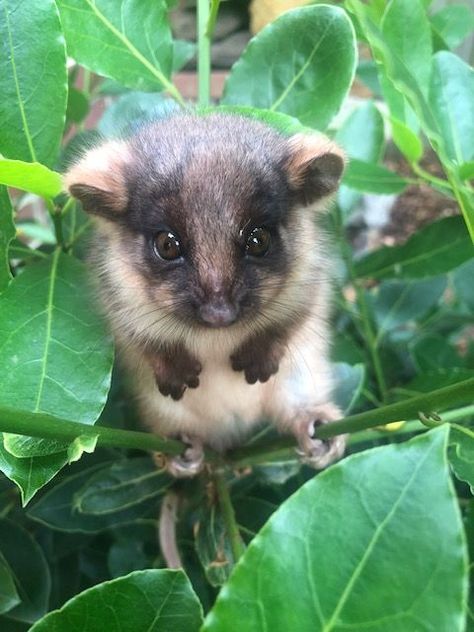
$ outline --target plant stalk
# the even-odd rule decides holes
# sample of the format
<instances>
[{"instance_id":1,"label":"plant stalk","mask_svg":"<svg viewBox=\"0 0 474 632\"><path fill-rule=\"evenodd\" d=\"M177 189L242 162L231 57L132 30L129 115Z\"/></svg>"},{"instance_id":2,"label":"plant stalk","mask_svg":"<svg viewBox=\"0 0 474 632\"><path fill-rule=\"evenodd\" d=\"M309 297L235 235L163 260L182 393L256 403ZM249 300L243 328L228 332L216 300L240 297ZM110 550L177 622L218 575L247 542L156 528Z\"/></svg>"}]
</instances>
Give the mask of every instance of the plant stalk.
<instances>
[{"instance_id":1,"label":"plant stalk","mask_svg":"<svg viewBox=\"0 0 474 632\"><path fill-rule=\"evenodd\" d=\"M209 106L210 100L210 71L211 67L210 54L210 35L208 32L208 26L210 14L210 7L209 0L198 0L197 7L198 37L198 106L205 107Z\"/></svg>"},{"instance_id":2,"label":"plant stalk","mask_svg":"<svg viewBox=\"0 0 474 632\"><path fill-rule=\"evenodd\" d=\"M214 481L227 533L230 540L234 563L238 561L245 551L245 546L242 540L236 519L234 509L231 500L227 483L224 476L219 470L214 473Z\"/></svg>"},{"instance_id":3,"label":"plant stalk","mask_svg":"<svg viewBox=\"0 0 474 632\"><path fill-rule=\"evenodd\" d=\"M186 447L182 442L171 439L165 439L153 433L117 429L100 426L91 426L54 417L50 415L19 411L9 408L0 408L0 432L5 432L34 437L67 441L71 441L81 436L98 436L98 445L106 446L158 451L172 455L181 454ZM417 418L420 412L427 413L440 410L446 406L469 402L469 406L442 414L442 420L447 422L467 416L474 411L474 377L435 391L365 412L350 416L338 421L318 427L315 432L315 438L326 439L344 433L353 433L383 425L391 422ZM279 440L265 445L253 445L229 451L224 458L226 464L235 468L291 459L295 458L294 437L283 437ZM211 450L206 450L206 460L211 463L222 462L222 457Z\"/></svg>"}]
</instances>

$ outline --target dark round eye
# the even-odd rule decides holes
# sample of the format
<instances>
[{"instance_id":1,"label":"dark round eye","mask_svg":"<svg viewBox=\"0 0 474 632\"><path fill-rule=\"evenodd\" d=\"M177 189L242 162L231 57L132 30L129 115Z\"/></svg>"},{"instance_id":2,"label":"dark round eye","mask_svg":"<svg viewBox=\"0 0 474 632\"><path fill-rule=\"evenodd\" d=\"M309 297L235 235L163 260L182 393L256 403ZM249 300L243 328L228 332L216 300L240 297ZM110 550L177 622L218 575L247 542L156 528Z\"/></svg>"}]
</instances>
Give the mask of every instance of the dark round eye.
<instances>
[{"instance_id":1,"label":"dark round eye","mask_svg":"<svg viewBox=\"0 0 474 632\"><path fill-rule=\"evenodd\" d=\"M181 246L178 238L172 231L163 231L156 234L153 242L155 253L165 260L173 260L179 258L181 255Z\"/></svg>"},{"instance_id":2,"label":"dark round eye","mask_svg":"<svg viewBox=\"0 0 474 632\"><path fill-rule=\"evenodd\" d=\"M260 227L254 229L249 235L247 239L246 246L246 253L252 256L260 257L266 254L270 246L271 240L270 232L264 228Z\"/></svg>"}]
</instances>

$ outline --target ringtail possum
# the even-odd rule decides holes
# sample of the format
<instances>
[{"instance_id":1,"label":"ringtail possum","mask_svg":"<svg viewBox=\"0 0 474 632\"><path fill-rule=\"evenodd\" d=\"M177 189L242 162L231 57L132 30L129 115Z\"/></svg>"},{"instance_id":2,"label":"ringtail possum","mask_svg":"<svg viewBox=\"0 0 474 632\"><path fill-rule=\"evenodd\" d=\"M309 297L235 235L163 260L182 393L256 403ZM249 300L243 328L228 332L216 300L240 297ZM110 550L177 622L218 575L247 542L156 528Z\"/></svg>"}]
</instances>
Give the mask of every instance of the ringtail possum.
<instances>
[{"instance_id":1,"label":"ringtail possum","mask_svg":"<svg viewBox=\"0 0 474 632\"><path fill-rule=\"evenodd\" d=\"M143 420L155 433L185 439L192 447L168 463L174 475L192 475L201 469L203 444L222 451L240 442L254 425L264 419L272 421L282 432L294 433L302 460L320 469L344 452L343 437L324 442L313 438L315 425L332 421L342 416L331 400L332 380L328 357L331 253L317 220L340 181L345 159L341 148L324 136L315 133L286 135L263 123L239 115L219 113L203 115L183 112L142 126L131 137L108 141L90 150L65 175L66 188L95 218L96 230L91 259L103 303L122 360L131 376Z\"/></svg>"}]
</instances>

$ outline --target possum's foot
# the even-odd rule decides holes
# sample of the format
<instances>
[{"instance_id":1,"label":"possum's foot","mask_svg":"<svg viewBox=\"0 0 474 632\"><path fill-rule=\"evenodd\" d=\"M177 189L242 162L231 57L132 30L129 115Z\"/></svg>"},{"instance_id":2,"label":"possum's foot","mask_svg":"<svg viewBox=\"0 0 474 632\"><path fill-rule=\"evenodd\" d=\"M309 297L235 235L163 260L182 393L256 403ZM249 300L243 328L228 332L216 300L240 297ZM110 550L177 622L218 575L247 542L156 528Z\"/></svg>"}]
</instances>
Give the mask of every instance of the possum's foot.
<instances>
[{"instance_id":1,"label":"possum's foot","mask_svg":"<svg viewBox=\"0 0 474 632\"><path fill-rule=\"evenodd\" d=\"M203 469L204 463L204 450L202 441L200 439L186 435L181 435L180 440L189 445L181 455L166 458L166 470L172 475L177 478L189 478L195 476Z\"/></svg>"},{"instance_id":2,"label":"possum's foot","mask_svg":"<svg viewBox=\"0 0 474 632\"><path fill-rule=\"evenodd\" d=\"M297 422L295 433L298 443L297 453L302 462L318 470L325 468L334 461L339 459L343 456L346 444L346 435L340 435L324 440L314 438L315 430L317 426L335 421L341 418L341 414L338 408L331 404L327 404L312 411L311 415L305 414L303 419Z\"/></svg>"}]
</instances>

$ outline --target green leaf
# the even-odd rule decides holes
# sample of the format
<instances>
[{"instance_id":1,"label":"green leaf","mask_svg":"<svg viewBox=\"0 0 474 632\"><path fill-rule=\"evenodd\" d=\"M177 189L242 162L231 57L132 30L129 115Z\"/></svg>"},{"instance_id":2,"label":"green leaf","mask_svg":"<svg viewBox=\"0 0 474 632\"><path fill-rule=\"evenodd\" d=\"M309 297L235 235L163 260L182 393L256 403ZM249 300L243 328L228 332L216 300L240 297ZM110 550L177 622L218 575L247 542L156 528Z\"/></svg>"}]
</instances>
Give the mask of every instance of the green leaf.
<instances>
[{"instance_id":1,"label":"green leaf","mask_svg":"<svg viewBox=\"0 0 474 632\"><path fill-rule=\"evenodd\" d=\"M474 277L474 260L470 260L465 263L456 270L453 275L454 286L457 298L471 309L474 310L474 285L473 281Z\"/></svg>"},{"instance_id":2,"label":"green leaf","mask_svg":"<svg viewBox=\"0 0 474 632\"><path fill-rule=\"evenodd\" d=\"M335 139L345 150L350 159L358 159L366 162L377 163L382 155L384 147L384 127L383 118L379 111L372 101L367 101L352 112L343 123L336 134ZM338 189L337 203L342 212L344 218L347 218L350 212L355 206L361 197L360 193L349 188L344 184Z\"/></svg>"},{"instance_id":3,"label":"green leaf","mask_svg":"<svg viewBox=\"0 0 474 632\"><path fill-rule=\"evenodd\" d=\"M474 161L468 161L459 166L459 177L463 180L469 180L474 179Z\"/></svg>"},{"instance_id":4,"label":"green leaf","mask_svg":"<svg viewBox=\"0 0 474 632\"><path fill-rule=\"evenodd\" d=\"M210 114L222 112L235 114L255 120L260 121L274 128L285 135L290 135L298 133L310 133L312 130L304 126L295 118L286 114L269 110L247 106L220 105L198 108L197 111L203 116Z\"/></svg>"},{"instance_id":5,"label":"green leaf","mask_svg":"<svg viewBox=\"0 0 474 632\"><path fill-rule=\"evenodd\" d=\"M130 88L140 90L159 90L169 87L173 56L173 46L166 5L162 0L57 0L68 49L68 54L85 67L105 77L109 77Z\"/></svg>"},{"instance_id":6,"label":"green leaf","mask_svg":"<svg viewBox=\"0 0 474 632\"><path fill-rule=\"evenodd\" d=\"M238 627L239 632L259 632L265 629L274 632L327 632L344 629L404 632L415 629L461 631L464 626L464 604L467 588L467 554L459 510L450 482L446 458L447 428L439 428L404 444L386 446L351 456L312 479L281 506L250 544L205 621L202 632L227 632Z\"/></svg>"},{"instance_id":7,"label":"green leaf","mask_svg":"<svg viewBox=\"0 0 474 632\"><path fill-rule=\"evenodd\" d=\"M69 86L66 116L66 121L69 123L80 123L88 116L90 105L88 95L73 86Z\"/></svg>"},{"instance_id":8,"label":"green leaf","mask_svg":"<svg viewBox=\"0 0 474 632\"><path fill-rule=\"evenodd\" d=\"M102 515L124 510L134 506L146 500L163 494L172 482L172 478L163 471L158 469L150 457L130 459L114 463L101 471L88 480L86 485L75 494L74 503L75 509L83 514L94 515Z\"/></svg>"},{"instance_id":9,"label":"green leaf","mask_svg":"<svg viewBox=\"0 0 474 632\"><path fill-rule=\"evenodd\" d=\"M394 142L398 148L410 163L417 163L421 158L423 154L423 145L418 135L407 125L403 122L392 116L390 119L392 130L392 134Z\"/></svg>"},{"instance_id":10,"label":"green leaf","mask_svg":"<svg viewBox=\"0 0 474 632\"><path fill-rule=\"evenodd\" d=\"M459 425L451 425L450 430L449 449L448 454L451 465L457 478L467 483L471 488L472 493L474 494L474 434L471 428L465 428Z\"/></svg>"},{"instance_id":11,"label":"green leaf","mask_svg":"<svg viewBox=\"0 0 474 632\"><path fill-rule=\"evenodd\" d=\"M474 28L474 12L471 7L464 4L452 4L442 8L431 16L431 23L436 31L451 49L455 48L460 45L467 36L471 33Z\"/></svg>"},{"instance_id":12,"label":"green leaf","mask_svg":"<svg viewBox=\"0 0 474 632\"><path fill-rule=\"evenodd\" d=\"M343 184L360 191L382 194L396 194L401 192L409 184L408 180L389 170L378 165L366 162L360 160L352 159L349 163L344 173Z\"/></svg>"},{"instance_id":13,"label":"green leaf","mask_svg":"<svg viewBox=\"0 0 474 632\"><path fill-rule=\"evenodd\" d=\"M13 210L9 196L6 187L0 186L0 294L7 288L12 278L10 270L8 250L9 246L15 235L15 227L13 221Z\"/></svg>"},{"instance_id":14,"label":"green leaf","mask_svg":"<svg viewBox=\"0 0 474 632\"><path fill-rule=\"evenodd\" d=\"M403 245L390 247L383 247L367 255L355 263L354 271L357 277L370 277L378 279L394 278L413 279L430 277L445 273L457 267L474 256L474 248L460 216L456 216L441 219L421 229L408 239Z\"/></svg>"},{"instance_id":15,"label":"green leaf","mask_svg":"<svg viewBox=\"0 0 474 632\"><path fill-rule=\"evenodd\" d=\"M199 516L194 528L196 552L203 567L207 579L212 586L221 586L227 581L234 566L231 546L220 509L216 502L212 502L207 506L203 507L199 513Z\"/></svg>"},{"instance_id":16,"label":"green leaf","mask_svg":"<svg viewBox=\"0 0 474 632\"><path fill-rule=\"evenodd\" d=\"M28 268L14 281L0 299L0 401L2 405L13 408L17 407L34 412L44 412L73 421L89 424L94 423L104 406L110 384L112 357L111 343L92 297L87 273L83 264L57 250L49 259Z\"/></svg>"},{"instance_id":17,"label":"green leaf","mask_svg":"<svg viewBox=\"0 0 474 632\"><path fill-rule=\"evenodd\" d=\"M436 277L425 281L412 282L392 281L384 282L371 297L375 319L378 326L378 340L387 332L398 327L407 325L411 321L421 317L440 301L447 284L445 277Z\"/></svg>"},{"instance_id":18,"label":"green leaf","mask_svg":"<svg viewBox=\"0 0 474 632\"><path fill-rule=\"evenodd\" d=\"M22 504L26 505L41 487L48 483L67 462L68 458L66 452L62 452L45 456L25 458L17 458L10 454L4 447L4 435L0 435L0 471L17 484L21 492Z\"/></svg>"},{"instance_id":19,"label":"green leaf","mask_svg":"<svg viewBox=\"0 0 474 632\"><path fill-rule=\"evenodd\" d=\"M61 192L62 188L62 180L60 174L49 169L43 165L36 162L30 163L17 160L11 160L0 157L0 183L12 187L27 191L46 198L53 198Z\"/></svg>"},{"instance_id":20,"label":"green leaf","mask_svg":"<svg viewBox=\"0 0 474 632\"><path fill-rule=\"evenodd\" d=\"M50 258L28 268L12 282L0 299L0 402L3 406L17 408L20 401L23 410L39 413L51 413L69 420L93 425L102 410L109 390L113 356L111 343L90 293L88 277L83 264L57 250ZM4 448L14 456L32 457L56 454L55 459L49 460L45 474L36 478L37 482L51 479L51 467L54 463L61 467L64 463L64 453L68 447L67 443L62 444L14 435L5 435ZM28 480L28 490L23 488L25 499L35 492ZM17 482L22 475L14 474Z\"/></svg>"},{"instance_id":21,"label":"green leaf","mask_svg":"<svg viewBox=\"0 0 474 632\"><path fill-rule=\"evenodd\" d=\"M339 109L353 80L356 63L355 39L352 25L345 12L339 7L320 5L314 5L296 9L283 14L254 37L232 69L225 86L223 104L248 105L287 113L298 118L303 124L324 130Z\"/></svg>"},{"instance_id":22,"label":"green leaf","mask_svg":"<svg viewBox=\"0 0 474 632\"><path fill-rule=\"evenodd\" d=\"M67 454L68 459L68 463L72 463L80 460L84 453L92 454L95 450L98 442L99 435L85 435L77 437L68 447Z\"/></svg>"},{"instance_id":23,"label":"green leaf","mask_svg":"<svg viewBox=\"0 0 474 632\"><path fill-rule=\"evenodd\" d=\"M96 533L120 525L127 524L142 518L152 515L155 519L158 514L157 503L153 502L148 498L143 502L125 509L99 515L83 514L77 510L76 501L76 494L85 489L96 474L109 471L109 465L100 464L75 475L68 476L41 497L28 511L29 517L55 530L68 532L85 533Z\"/></svg>"},{"instance_id":24,"label":"green leaf","mask_svg":"<svg viewBox=\"0 0 474 632\"><path fill-rule=\"evenodd\" d=\"M202 619L202 608L187 577L182 571L164 570L146 570L133 572L127 576L103 583L86 590L69 601L59 610L50 613L31 628L30 632L105 632L121 632L125 630L136 632L198 632Z\"/></svg>"},{"instance_id":25,"label":"green leaf","mask_svg":"<svg viewBox=\"0 0 474 632\"><path fill-rule=\"evenodd\" d=\"M47 612L49 595L51 587L51 581L48 567L42 550L28 532L18 525L7 519L0 518L0 553L12 571L18 593L22 602L7 613L7 617L23 622L32 623L42 616Z\"/></svg>"},{"instance_id":26,"label":"green leaf","mask_svg":"<svg viewBox=\"0 0 474 632\"><path fill-rule=\"evenodd\" d=\"M116 137L128 131L131 125L135 125L139 122L145 122L149 120L156 120L164 118L174 111L179 109L175 101L159 93L129 92L119 97L111 106L107 108L98 125L98 130L104 135L108 137Z\"/></svg>"},{"instance_id":27,"label":"green leaf","mask_svg":"<svg viewBox=\"0 0 474 632\"><path fill-rule=\"evenodd\" d=\"M422 372L436 371L441 367L447 369L464 366L462 359L453 346L449 343L447 339L439 334L431 333L427 333L412 340L409 344L409 349L415 365L418 372Z\"/></svg>"},{"instance_id":28,"label":"green leaf","mask_svg":"<svg viewBox=\"0 0 474 632\"><path fill-rule=\"evenodd\" d=\"M474 160L474 70L455 55L446 51L440 51L433 56L433 68L430 92L430 103L443 137L444 145L448 157L459 164Z\"/></svg>"},{"instance_id":29,"label":"green leaf","mask_svg":"<svg viewBox=\"0 0 474 632\"><path fill-rule=\"evenodd\" d=\"M347 414L352 410L360 396L365 380L365 366L362 364L351 365L343 362L339 362L332 365L335 383L334 400L342 411Z\"/></svg>"},{"instance_id":30,"label":"green leaf","mask_svg":"<svg viewBox=\"0 0 474 632\"><path fill-rule=\"evenodd\" d=\"M54 0L37 0L33 3L20 0L2 0L0 7L0 40L2 44L0 51L0 66L2 70L0 77L0 153L8 158L42 163L52 167L57 156L65 120L67 92L66 53L57 9Z\"/></svg>"},{"instance_id":31,"label":"green leaf","mask_svg":"<svg viewBox=\"0 0 474 632\"><path fill-rule=\"evenodd\" d=\"M19 604L21 600L16 589L12 571L8 563L0 551L0 614L6 613Z\"/></svg>"},{"instance_id":32,"label":"green leaf","mask_svg":"<svg viewBox=\"0 0 474 632\"><path fill-rule=\"evenodd\" d=\"M404 65L408 71L414 78L423 94L427 95L428 91L431 69L432 46L431 29L422 0L391 0L388 4L382 22L382 33L389 47Z\"/></svg>"}]
</instances>

